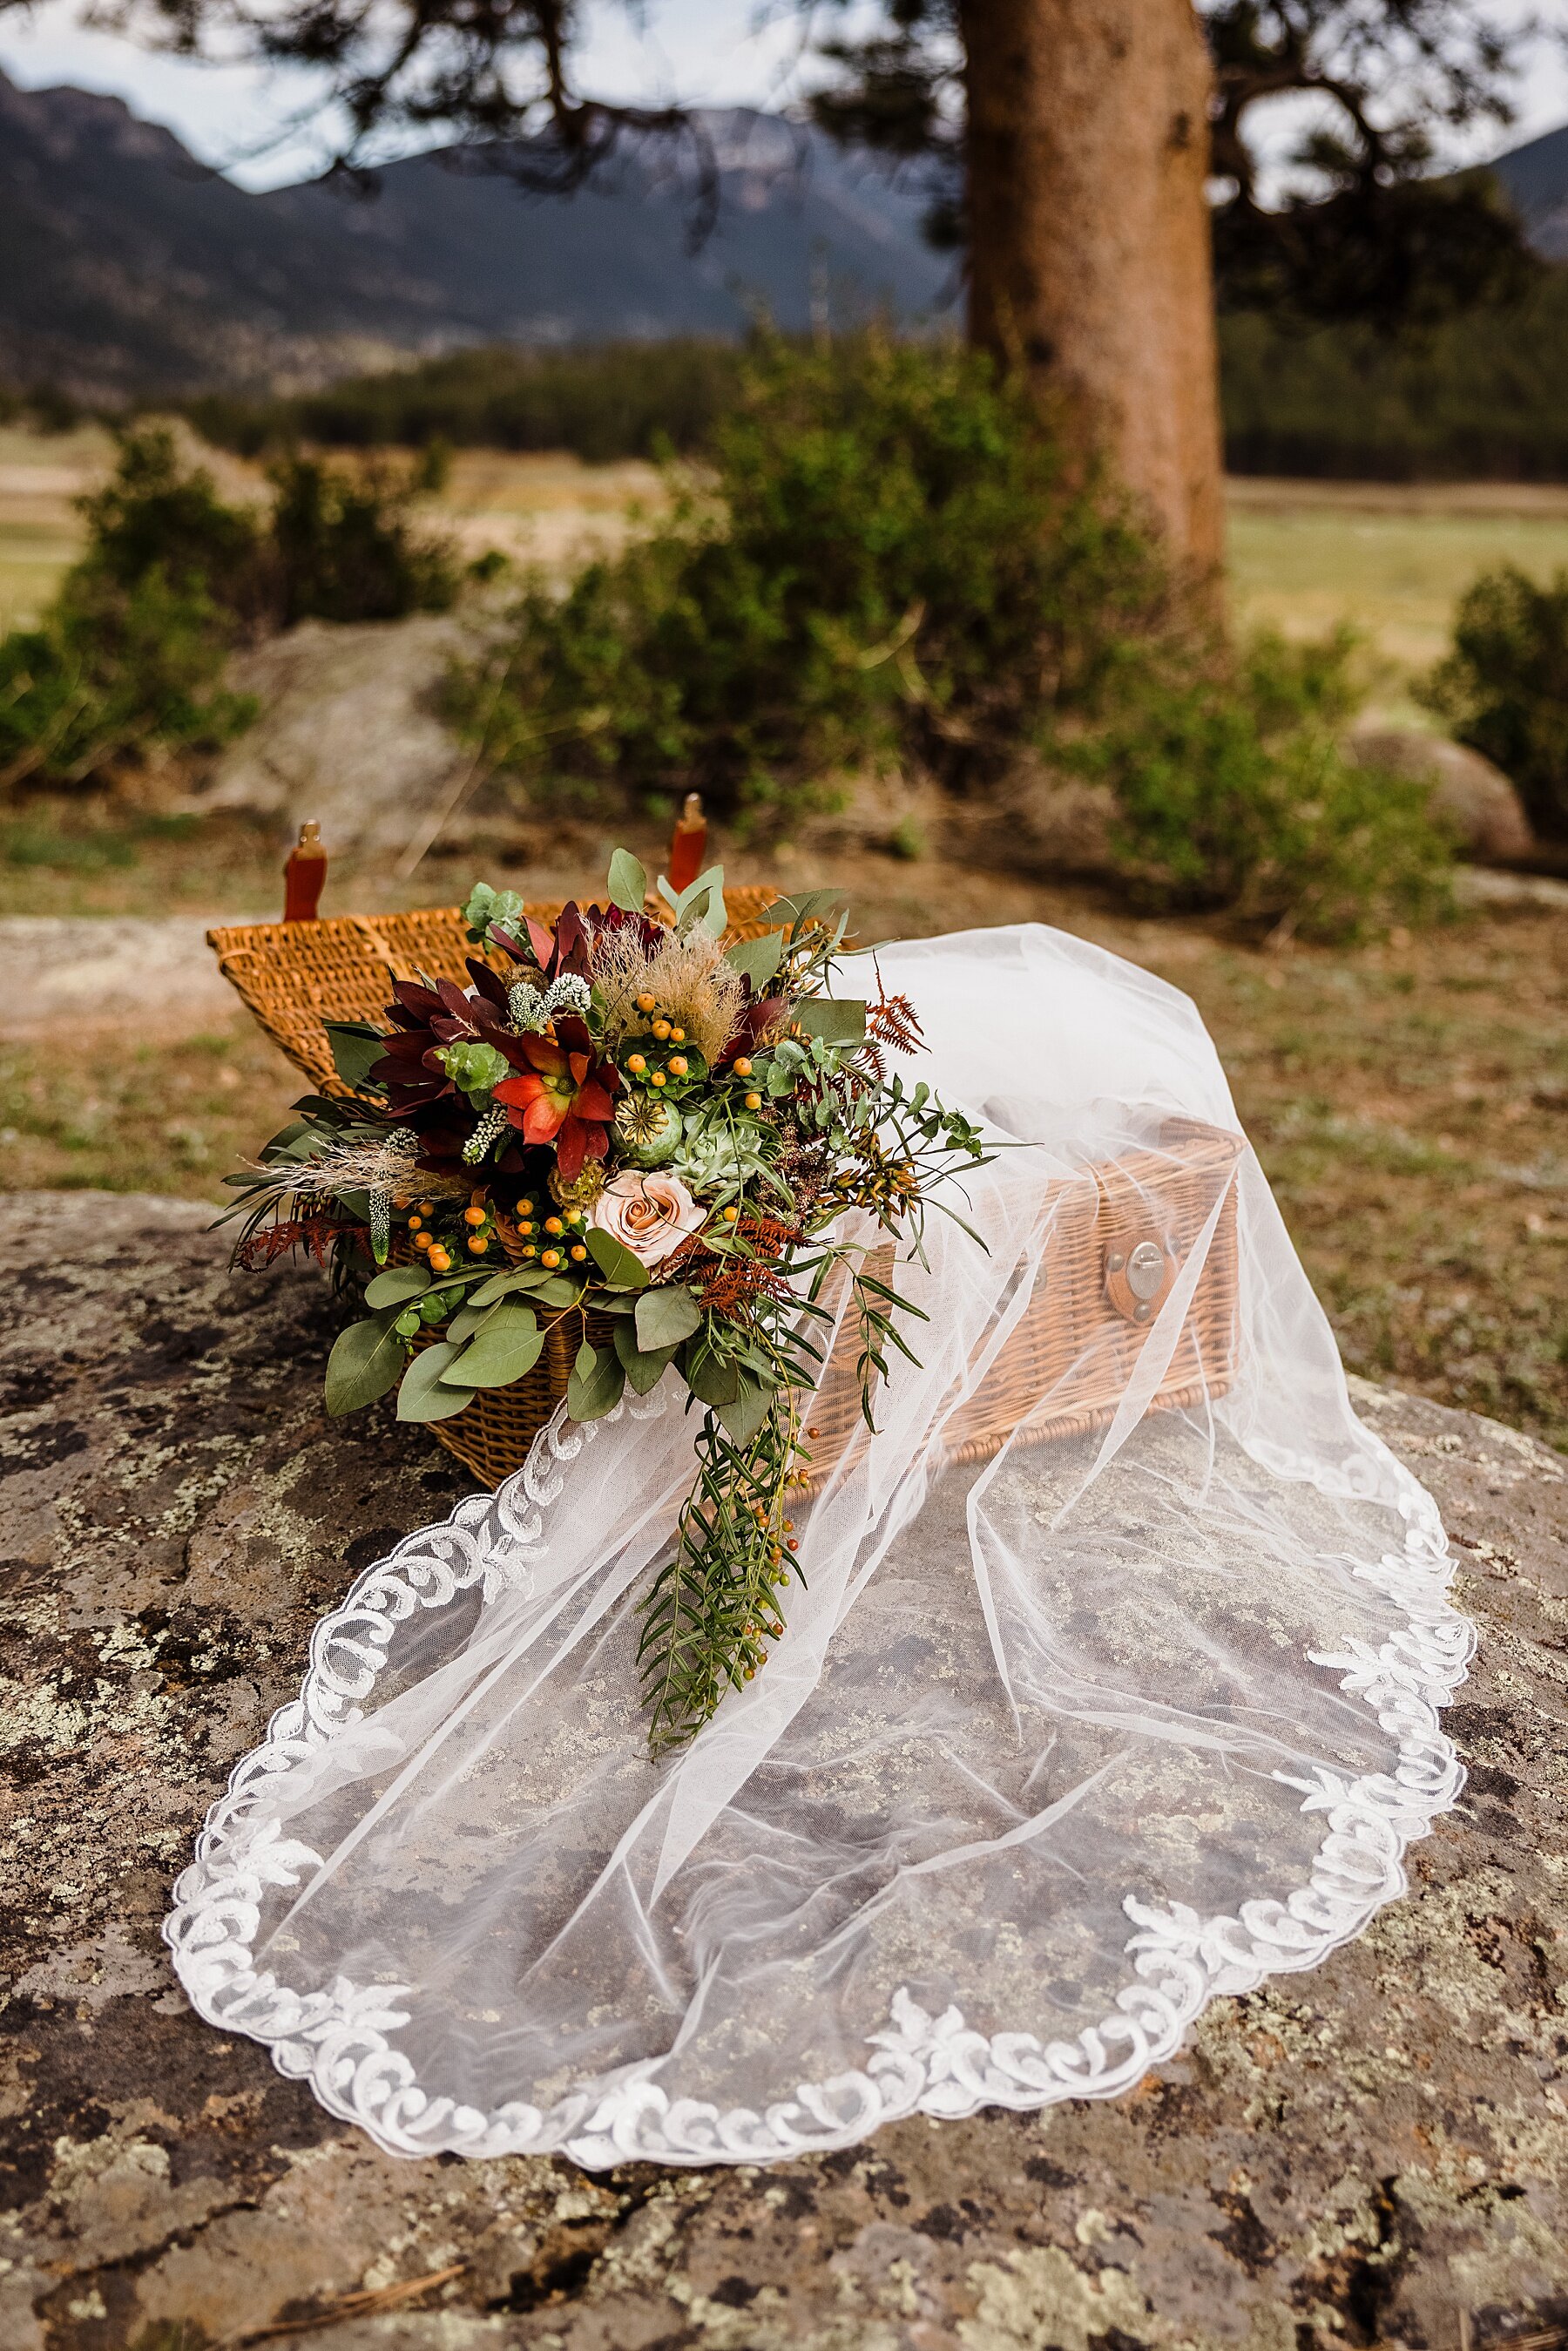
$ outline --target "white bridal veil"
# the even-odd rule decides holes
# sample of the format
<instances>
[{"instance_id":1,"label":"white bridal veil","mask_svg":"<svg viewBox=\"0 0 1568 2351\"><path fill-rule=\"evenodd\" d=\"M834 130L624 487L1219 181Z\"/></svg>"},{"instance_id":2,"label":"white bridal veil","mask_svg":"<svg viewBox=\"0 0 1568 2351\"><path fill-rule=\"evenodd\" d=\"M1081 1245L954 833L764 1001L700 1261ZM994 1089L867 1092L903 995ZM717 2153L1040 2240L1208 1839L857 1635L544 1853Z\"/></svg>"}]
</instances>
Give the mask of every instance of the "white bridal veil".
<instances>
[{"instance_id":1,"label":"white bridal veil","mask_svg":"<svg viewBox=\"0 0 1568 2351\"><path fill-rule=\"evenodd\" d=\"M1115 2094L1170 2052L1210 1996L1314 1963L1403 1889L1402 1848L1456 1799L1462 1778L1436 1712L1463 1674L1472 1635L1447 1603L1447 1544L1431 1499L1353 1415L1333 1340L1238 1124L1217 1056L1191 1004L1162 982L1067 935L1028 925L881 949L883 980L914 999L932 1050L918 1072L1013 1147L968 1182L964 1214L986 1249L939 1214L928 1219L929 1268L901 1267L898 1285L926 1311L878 1400L877 1435L848 1446L796 1510L803 1568L774 1655L682 1755L650 1764L634 1664L638 1602L691 1480L692 1428L676 1377L585 1429L556 1418L520 1474L399 1544L317 1628L305 1682L212 1812L165 1930L185 1991L211 2022L266 2042L279 2067L395 2154L565 2149L580 2163L757 2161L855 2141L891 2116Z\"/></svg>"}]
</instances>

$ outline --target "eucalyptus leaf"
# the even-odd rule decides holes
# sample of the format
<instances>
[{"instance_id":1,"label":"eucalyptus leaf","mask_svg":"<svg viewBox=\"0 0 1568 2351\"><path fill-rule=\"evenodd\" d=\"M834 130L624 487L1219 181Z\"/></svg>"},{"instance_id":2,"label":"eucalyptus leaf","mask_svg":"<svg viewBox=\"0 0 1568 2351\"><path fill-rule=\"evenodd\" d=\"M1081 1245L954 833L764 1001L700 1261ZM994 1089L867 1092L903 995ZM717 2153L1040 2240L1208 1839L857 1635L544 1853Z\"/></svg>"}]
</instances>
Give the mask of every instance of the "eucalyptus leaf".
<instances>
[{"instance_id":1,"label":"eucalyptus leaf","mask_svg":"<svg viewBox=\"0 0 1568 2351\"><path fill-rule=\"evenodd\" d=\"M339 1334L329 1355L325 1379L325 1397L327 1412L336 1417L363 1407L384 1395L398 1380L405 1361L405 1349L391 1327L396 1315L389 1311L369 1321L354 1323Z\"/></svg>"},{"instance_id":2,"label":"eucalyptus leaf","mask_svg":"<svg viewBox=\"0 0 1568 2351\"><path fill-rule=\"evenodd\" d=\"M477 1306L487 1306L517 1290L538 1286L529 1275L501 1271L489 1276L473 1293L471 1304Z\"/></svg>"},{"instance_id":3,"label":"eucalyptus leaf","mask_svg":"<svg viewBox=\"0 0 1568 2351\"><path fill-rule=\"evenodd\" d=\"M379 1274L367 1285L364 1294L366 1305L377 1310L422 1296L431 1288L431 1277L423 1267L415 1265L390 1269Z\"/></svg>"},{"instance_id":4,"label":"eucalyptus leaf","mask_svg":"<svg viewBox=\"0 0 1568 2351\"><path fill-rule=\"evenodd\" d=\"M686 889L676 893L665 875L659 876L659 889L672 909L679 930L689 933L700 920L713 936L719 936L727 926L728 917L722 894L723 869L720 864L706 869Z\"/></svg>"},{"instance_id":5,"label":"eucalyptus leaf","mask_svg":"<svg viewBox=\"0 0 1568 2351\"><path fill-rule=\"evenodd\" d=\"M680 1345L701 1327L703 1316L691 1290L684 1286L671 1285L647 1290L637 1301L636 1325L638 1343L643 1350L655 1350Z\"/></svg>"},{"instance_id":6,"label":"eucalyptus leaf","mask_svg":"<svg viewBox=\"0 0 1568 2351\"><path fill-rule=\"evenodd\" d=\"M483 1330L463 1346L460 1354L441 1375L446 1384L470 1389L509 1385L531 1370L544 1349L544 1338L532 1308L519 1301L502 1301L488 1311Z\"/></svg>"},{"instance_id":7,"label":"eucalyptus leaf","mask_svg":"<svg viewBox=\"0 0 1568 2351\"><path fill-rule=\"evenodd\" d=\"M824 997L805 998L796 1007L794 1015L804 1034L829 1046L852 1047L865 1041L867 1005L863 1001L833 999Z\"/></svg>"},{"instance_id":8,"label":"eucalyptus leaf","mask_svg":"<svg viewBox=\"0 0 1568 2351\"><path fill-rule=\"evenodd\" d=\"M567 1412L574 1420L585 1423L605 1416L621 1398L627 1375L615 1348L596 1349L585 1341L576 1356L567 1389Z\"/></svg>"},{"instance_id":9,"label":"eucalyptus leaf","mask_svg":"<svg viewBox=\"0 0 1568 2351\"><path fill-rule=\"evenodd\" d=\"M780 898L770 911L787 920L795 930L804 923L825 915L829 909L842 905L846 893L842 888L825 888Z\"/></svg>"},{"instance_id":10,"label":"eucalyptus leaf","mask_svg":"<svg viewBox=\"0 0 1568 2351\"><path fill-rule=\"evenodd\" d=\"M629 1319L617 1322L613 1335L615 1350L626 1374L628 1384L638 1395L646 1395L657 1384L677 1352L675 1345L653 1350L645 1350L639 1347L635 1329Z\"/></svg>"},{"instance_id":11,"label":"eucalyptus leaf","mask_svg":"<svg viewBox=\"0 0 1568 2351\"><path fill-rule=\"evenodd\" d=\"M750 980L754 993L760 996L777 971L782 961L785 944L784 932L775 930L767 932L758 937L738 941L727 951L726 959L730 966Z\"/></svg>"},{"instance_id":12,"label":"eucalyptus leaf","mask_svg":"<svg viewBox=\"0 0 1568 2351\"><path fill-rule=\"evenodd\" d=\"M587 1246L606 1281L614 1287L625 1290L641 1290L647 1287L650 1278L648 1269L637 1256L606 1230L593 1226L585 1234Z\"/></svg>"},{"instance_id":13,"label":"eucalyptus leaf","mask_svg":"<svg viewBox=\"0 0 1568 2351\"><path fill-rule=\"evenodd\" d=\"M607 887L610 903L626 911L638 914L642 913L648 886L646 870L639 860L624 848L617 848L609 862Z\"/></svg>"},{"instance_id":14,"label":"eucalyptus leaf","mask_svg":"<svg viewBox=\"0 0 1568 2351\"><path fill-rule=\"evenodd\" d=\"M483 1307L472 1300L453 1317L448 1328L448 1336L454 1343L461 1344L475 1335L489 1320L494 1307Z\"/></svg>"},{"instance_id":15,"label":"eucalyptus leaf","mask_svg":"<svg viewBox=\"0 0 1568 2351\"><path fill-rule=\"evenodd\" d=\"M755 1435L768 1417L774 1393L773 1389L747 1383L741 1385L734 1399L714 1406L720 1423L735 1444L744 1445Z\"/></svg>"},{"instance_id":16,"label":"eucalyptus leaf","mask_svg":"<svg viewBox=\"0 0 1568 2351\"><path fill-rule=\"evenodd\" d=\"M443 1375L460 1352L458 1344L443 1340L421 1351L410 1364L399 1390L397 1417L403 1422L428 1423L446 1419L463 1410L472 1399L472 1391L443 1384Z\"/></svg>"},{"instance_id":17,"label":"eucalyptus leaf","mask_svg":"<svg viewBox=\"0 0 1568 2351\"><path fill-rule=\"evenodd\" d=\"M384 1092L383 1086L372 1086L369 1075L372 1067L386 1056L386 1034L369 1023L327 1020L322 1023L329 1045L337 1075L354 1092Z\"/></svg>"},{"instance_id":18,"label":"eucalyptus leaf","mask_svg":"<svg viewBox=\"0 0 1568 2351\"><path fill-rule=\"evenodd\" d=\"M718 1357L705 1343L699 1342L689 1349L682 1367L689 1386L701 1402L715 1407L734 1402L740 1388L740 1373L736 1364Z\"/></svg>"}]
</instances>

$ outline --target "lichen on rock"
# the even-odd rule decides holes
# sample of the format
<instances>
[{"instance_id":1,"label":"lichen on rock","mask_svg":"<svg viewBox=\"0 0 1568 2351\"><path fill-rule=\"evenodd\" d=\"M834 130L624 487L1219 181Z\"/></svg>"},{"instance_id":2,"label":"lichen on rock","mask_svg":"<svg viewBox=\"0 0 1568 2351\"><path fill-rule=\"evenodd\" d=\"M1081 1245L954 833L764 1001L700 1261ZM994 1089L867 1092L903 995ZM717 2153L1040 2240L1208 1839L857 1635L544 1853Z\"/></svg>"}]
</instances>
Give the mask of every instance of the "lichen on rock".
<instances>
[{"instance_id":1,"label":"lichen on rock","mask_svg":"<svg viewBox=\"0 0 1568 2351\"><path fill-rule=\"evenodd\" d=\"M670 2173L642 2165L589 2179L560 2158L394 2162L275 2072L261 2049L201 2024L180 1995L158 1939L170 1885L228 1771L296 1687L313 1623L358 1570L456 1499L464 1474L383 1406L348 1428L325 1417L318 1374L336 1326L324 1285L308 1268L235 1282L200 1206L68 1193L0 1200L14 1304L0 1352L5 1651L0 1729L7 1837L0 2341L7 2351L203 2351L297 2319L311 2332L269 2339L414 2351L1326 2351L1330 2345L1457 2346L1462 2312L1475 2349L1568 2316L1568 2031L1563 2027L1568 1464L1510 1429L1356 1383L1357 1407L1438 1495L1461 1563L1457 1598L1481 1625L1480 1656L1447 1719L1471 1768L1466 1800L1410 1856L1411 1894L1320 1969L1209 2009L1185 2053L1118 2102L895 2124L862 2147L762 2170Z\"/></svg>"}]
</instances>

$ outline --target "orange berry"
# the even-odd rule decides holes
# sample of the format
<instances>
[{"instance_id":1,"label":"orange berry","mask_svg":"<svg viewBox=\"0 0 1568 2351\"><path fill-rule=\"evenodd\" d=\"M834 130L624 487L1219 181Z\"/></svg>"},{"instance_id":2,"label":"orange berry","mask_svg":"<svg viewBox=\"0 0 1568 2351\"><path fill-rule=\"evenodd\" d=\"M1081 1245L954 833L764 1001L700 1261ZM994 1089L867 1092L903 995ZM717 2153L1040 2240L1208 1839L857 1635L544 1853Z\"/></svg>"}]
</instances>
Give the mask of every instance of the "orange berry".
<instances>
[{"instance_id":1,"label":"orange berry","mask_svg":"<svg viewBox=\"0 0 1568 2351\"><path fill-rule=\"evenodd\" d=\"M752 1062L747 1057L740 1056L733 1061L732 1069L735 1075L742 1078L749 1077L752 1073L753 1068Z\"/></svg>"},{"instance_id":2,"label":"orange berry","mask_svg":"<svg viewBox=\"0 0 1568 2351\"><path fill-rule=\"evenodd\" d=\"M749 1111L754 1112L760 1110L763 1099L760 1093L754 1091L747 1093L744 1099L744 1107Z\"/></svg>"},{"instance_id":3,"label":"orange berry","mask_svg":"<svg viewBox=\"0 0 1568 2351\"><path fill-rule=\"evenodd\" d=\"M409 1228L411 1233L419 1231L421 1228L422 1219L416 1214L410 1216L409 1221Z\"/></svg>"},{"instance_id":4,"label":"orange berry","mask_svg":"<svg viewBox=\"0 0 1568 2351\"><path fill-rule=\"evenodd\" d=\"M792 1553L798 1552L798 1541L795 1537L792 1536L787 1539L785 1548Z\"/></svg>"},{"instance_id":5,"label":"orange berry","mask_svg":"<svg viewBox=\"0 0 1568 2351\"><path fill-rule=\"evenodd\" d=\"M736 1205L732 1203L725 1206L722 1212L724 1220L728 1222L734 1222L738 1216L738 1209Z\"/></svg>"},{"instance_id":6,"label":"orange berry","mask_svg":"<svg viewBox=\"0 0 1568 2351\"><path fill-rule=\"evenodd\" d=\"M434 1214L434 1202L426 1199L419 1204L420 1214L427 1217Z\"/></svg>"},{"instance_id":7,"label":"orange berry","mask_svg":"<svg viewBox=\"0 0 1568 2351\"><path fill-rule=\"evenodd\" d=\"M681 1078L688 1073L689 1063L684 1056L675 1055L670 1058L669 1068L670 1073Z\"/></svg>"},{"instance_id":8,"label":"orange berry","mask_svg":"<svg viewBox=\"0 0 1568 2351\"><path fill-rule=\"evenodd\" d=\"M472 1227L483 1226L486 1222L487 1212L483 1207L472 1206L463 1211L463 1220Z\"/></svg>"},{"instance_id":9,"label":"orange berry","mask_svg":"<svg viewBox=\"0 0 1568 2351\"><path fill-rule=\"evenodd\" d=\"M661 1088L667 1084L667 1077L663 1071L655 1071L650 1076L650 1084L656 1088Z\"/></svg>"},{"instance_id":10,"label":"orange berry","mask_svg":"<svg viewBox=\"0 0 1568 2351\"><path fill-rule=\"evenodd\" d=\"M639 995L636 1000L638 1009L645 1014L654 1011L657 1000L652 993L645 992Z\"/></svg>"},{"instance_id":11,"label":"orange berry","mask_svg":"<svg viewBox=\"0 0 1568 2351\"><path fill-rule=\"evenodd\" d=\"M515 1212L518 1217L527 1217L533 1214L535 1204L531 1198L524 1198L517 1201Z\"/></svg>"},{"instance_id":12,"label":"orange berry","mask_svg":"<svg viewBox=\"0 0 1568 2351\"><path fill-rule=\"evenodd\" d=\"M521 1254L524 1259L532 1259L537 1256L538 1252L535 1245L530 1243L523 1248Z\"/></svg>"},{"instance_id":13,"label":"orange berry","mask_svg":"<svg viewBox=\"0 0 1568 2351\"><path fill-rule=\"evenodd\" d=\"M580 1263L586 1260L587 1254L586 1247L580 1243L572 1247L568 1253L572 1261Z\"/></svg>"},{"instance_id":14,"label":"orange berry","mask_svg":"<svg viewBox=\"0 0 1568 2351\"><path fill-rule=\"evenodd\" d=\"M564 1230L561 1217L553 1216L545 1220L545 1231L551 1236L559 1236Z\"/></svg>"},{"instance_id":15,"label":"orange berry","mask_svg":"<svg viewBox=\"0 0 1568 2351\"><path fill-rule=\"evenodd\" d=\"M652 1023L652 1032L655 1038L661 1041L667 1040L671 1036L671 1025L668 1020L660 1019Z\"/></svg>"},{"instance_id":16,"label":"orange berry","mask_svg":"<svg viewBox=\"0 0 1568 2351\"><path fill-rule=\"evenodd\" d=\"M542 1266L552 1269L558 1267L561 1261L561 1254L557 1249L547 1249L541 1253L540 1261Z\"/></svg>"},{"instance_id":17,"label":"orange berry","mask_svg":"<svg viewBox=\"0 0 1568 2351\"><path fill-rule=\"evenodd\" d=\"M679 1043L685 1041L685 1032L682 1027L676 1025L670 1028L670 1040Z\"/></svg>"},{"instance_id":18,"label":"orange berry","mask_svg":"<svg viewBox=\"0 0 1568 2351\"><path fill-rule=\"evenodd\" d=\"M482 1235L475 1234L470 1237L467 1243L469 1252L479 1257L488 1252L490 1245L488 1238Z\"/></svg>"},{"instance_id":19,"label":"orange berry","mask_svg":"<svg viewBox=\"0 0 1568 2351\"><path fill-rule=\"evenodd\" d=\"M448 1252L442 1248L435 1247L431 1249L429 1262L431 1270L439 1274L449 1270L452 1261Z\"/></svg>"},{"instance_id":20,"label":"orange berry","mask_svg":"<svg viewBox=\"0 0 1568 2351\"><path fill-rule=\"evenodd\" d=\"M416 1250L430 1250L432 1246L431 1236L422 1230L414 1232L412 1245Z\"/></svg>"},{"instance_id":21,"label":"orange berry","mask_svg":"<svg viewBox=\"0 0 1568 2351\"><path fill-rule=\"evenodd\" d=\"M531 1235L535 1228L531 1221L524 1220L519 1223L517 1229L520 1235L525 1238Z\"/></svg>"},{"instance_id":22,"label":"orange berry","mask_svg":"<svg viewBox=\"0 0 1568 2351\"><path fill-rule=\"evenodd\" d=\"M633 1074L640 1074L647 1067L645 1057L639 1053L634 1053L628 1058L626 1065L627 1070Z\"/></svg>"}]
</instances>

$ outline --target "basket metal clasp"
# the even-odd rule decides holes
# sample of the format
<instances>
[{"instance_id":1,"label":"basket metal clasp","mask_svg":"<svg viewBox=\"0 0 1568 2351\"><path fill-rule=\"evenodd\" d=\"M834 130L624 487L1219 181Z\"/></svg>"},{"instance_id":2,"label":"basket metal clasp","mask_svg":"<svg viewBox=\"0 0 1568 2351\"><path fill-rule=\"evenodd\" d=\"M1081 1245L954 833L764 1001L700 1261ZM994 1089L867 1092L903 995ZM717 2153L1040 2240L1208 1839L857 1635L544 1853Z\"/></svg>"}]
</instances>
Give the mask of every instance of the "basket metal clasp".
<instances>
[{"instance_id":1,"label":"basket metal clasp","mask_svg":"<svg viewBox=\"0 0 1568 2351\"><path fill-rule=\"evenodd\" d=\"M1111 1305L1128 1320L1141 1325L1149 1322L1168 1290L1174 1276L1173 1252L1155 1238L1146 1237L1129 1243L1122 1243L1108 1249L1106 1259L1106 1291Z\"/></svg>"}]
</instances>

